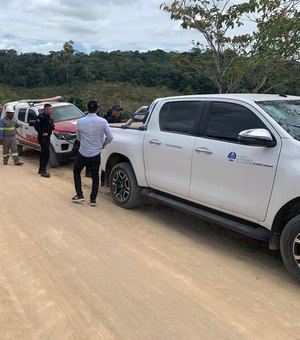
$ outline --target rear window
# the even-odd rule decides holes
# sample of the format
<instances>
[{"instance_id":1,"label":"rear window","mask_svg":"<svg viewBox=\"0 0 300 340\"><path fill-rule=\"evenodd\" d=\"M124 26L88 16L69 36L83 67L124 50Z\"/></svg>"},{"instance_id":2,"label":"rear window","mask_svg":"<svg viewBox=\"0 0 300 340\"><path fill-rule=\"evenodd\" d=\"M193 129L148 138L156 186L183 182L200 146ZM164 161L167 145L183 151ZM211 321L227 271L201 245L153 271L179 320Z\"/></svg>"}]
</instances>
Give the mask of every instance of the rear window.
<instances>
[{"instance_id":1,"label":"rear window","mask_svg":"<svg viewBox=\"0 0 300 340\"><path fill-rule=\"evenodd\" d=\"M55 121L53 122L65 121L69 120L78 119L84 116L84 115L81 110L80 110L75 106L70 104L70 105L57 106L53 106L53 112L51 116L51 118ZM39 109L39 113L43 113L43 109Z\"/></svg>"},{"instance_id":2,"label":"rear window","mask_svg":"<svg viewBox=\"0 0 300 340\"><path fill-rule=\"evenodd\" d=\"M204 104L204 102L198 101L178 101L174 102L171 102L164 104L160 112L160 127L162 131L174 133L190 134L192 135L195 131L195 127L199 114L201 114Z\"/></svg>"},{"instance_id":3,"label":"rear window","mask_svg":"<svg viewBox=\"0 0 300 340\"><path fill-rule=\"evenodd\" d=\"M256 102L265 111L281 126L295 139L300 140L300 100L283 100L279 101L272 101Z\"/></svg>"}]
</instances>

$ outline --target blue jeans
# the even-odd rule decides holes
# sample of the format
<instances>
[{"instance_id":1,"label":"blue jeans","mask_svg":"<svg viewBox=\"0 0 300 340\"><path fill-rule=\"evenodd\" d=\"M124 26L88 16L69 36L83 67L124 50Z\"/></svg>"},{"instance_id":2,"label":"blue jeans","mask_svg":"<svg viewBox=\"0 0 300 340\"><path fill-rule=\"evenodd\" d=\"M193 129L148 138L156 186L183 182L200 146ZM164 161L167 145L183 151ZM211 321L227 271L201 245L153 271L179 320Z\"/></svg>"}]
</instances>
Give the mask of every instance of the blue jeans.
<instances>
[{"instance_id":1,"label":"blue jeans","mask_svg":"<svg viewBox=\"0 0 300 340\"><path fill-rule=\"evenodd\" d=\"M92 183L92 188L90 196L90 200L96 200L97 194L98 196L99 184L99 170L101 159L101 155L99 154L95 156L91 157L85 157L78 152L78 153L75 159L73 170L74 181L76 193L79 197L83 195L81 179L81 172L82 170L85 166L89 168L91 173Z\"/></svg>"}]
</instances>

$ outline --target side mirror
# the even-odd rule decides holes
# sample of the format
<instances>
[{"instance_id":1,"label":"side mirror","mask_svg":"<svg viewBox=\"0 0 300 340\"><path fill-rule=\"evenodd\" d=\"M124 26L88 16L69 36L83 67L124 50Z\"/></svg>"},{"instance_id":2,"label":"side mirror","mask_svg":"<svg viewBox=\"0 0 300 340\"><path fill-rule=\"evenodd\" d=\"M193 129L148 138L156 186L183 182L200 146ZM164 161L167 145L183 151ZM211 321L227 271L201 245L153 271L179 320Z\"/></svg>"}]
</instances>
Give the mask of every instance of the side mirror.
<instances>
[{"instance_id":1,"label":"side mirror","mask_svg":"<svg viewBox=\"0 0 300 340\"><path fill-rule=\"evenodd\" d=\"M268 130L266 129L256 128L258 129L250 129L241 131L238 136L238 141L243 144L257 146L273 147L277 145L276 141Z\"/></svg>"},{"instance_id":2,"label":"side mirror","mask_svg":"<svg viewBox=\"0 0 300 340\"><path fill-rule=\"evenodd\" d=\"M147 110L146 112L134 114L125 124L120 127L122 128L126 128L132 124L134 122L139 122L145 124L146 121L149 113Z\"/></svg>"},{"instance_id":3,"label":"side mirror","mask_svg":"<svg viewBox=\"0 0 300 340\"><path fill-rule=\"evenodd\" d=\"M146 113L141 113L135 114L132 118L133 121L136 122L140 122L145 123L146 120L148 115L148 112L144 112Z\"/></svg>"}]
</instances>

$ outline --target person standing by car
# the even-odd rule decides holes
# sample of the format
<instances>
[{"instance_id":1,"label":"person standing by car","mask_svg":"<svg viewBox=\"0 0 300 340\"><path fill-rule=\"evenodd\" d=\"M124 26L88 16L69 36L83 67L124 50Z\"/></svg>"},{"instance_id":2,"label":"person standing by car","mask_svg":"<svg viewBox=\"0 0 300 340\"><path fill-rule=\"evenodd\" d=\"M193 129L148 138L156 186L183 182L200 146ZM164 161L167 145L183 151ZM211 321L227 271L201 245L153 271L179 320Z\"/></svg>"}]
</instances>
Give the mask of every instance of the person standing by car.
<instances>
[{"instance_id":1,"label":"person standing by car","mask_svg":"<svg viewBox=\"0 0 300 340\"><path fill-rule=\"evenodd\" d=\"M110 107L107 112L104 114L103 118L107 120L108 118L109 117L110 117L112 113L112 109Z\"/></svg>"},{"instance_id":2,"label":"person standing by car","mask_svg":"<svg viewBox=\"0 0 300 340\"><path fill-rule=\"evenodd\" d=\"M103 118L98 116L99 106L97 101L93 100L88 102L87 108L88 112L86 116L78 120L77 125L77 138L80 143L79 150L74 163L73 172L76 195L71 199L75 203L80 203L84 201L81 179L81 171L85 166L90 169L92 180L92 188L90 196L90 205L95 206L99 188L99 170L101 159L101 151L106 145L112 141L113 137L112 133L107 121Z\"/></svg>"},{"instance_id":3,"label":"person standing by car","mask_svg":"<svg viewBox=\"0 0 300 340\"><path fill-rule=\"evenodd\" d=\"M19 166L23 164L19 159L18 155L17 146L16 134L16 130L19 126L18 122L14 117L14 109L12 106L8 105L5 110L6 110L6 114L0 121L0 141L3 145L3 165L7 165L10 153L10 151L15 165Z\"/></svg>"},{"instance_id":4,"label":"person standing by car","mask_svg":"<svg viewBox=\"0 0 300 340\"><path fill-rule=\"evenodd\" d=\"M44 111L38 115L34 127L38 134L38 143L40 144L41 150L40 159L40 163L38 173L43 177L48 178L50 177L50 173L48 173L46 169L49 161L50 155L50 138L53 131L55 127L54 122L51 116L53 109L52 105L47 102L44 106Z\"/></svg>"},{"instance_id":5,"label":"person standing by car","mask_svg":"<svg viewBox=\"0 0 300 340\"><path fill-rule=\"evenodd\" d=\"M90 178L91 178L91 172L88 166L86 166L85 177ZM87 115L88 113L88 111L86 111L85 110L84 115ZM99 112L97 112L98 117L99 116ZM77 142L80 144L78 141ZM78 149L79 151L79 148Z\"/></svg>"},{"instance_id":6,"label":"person standing by car","mask_svg":"<svg viewBox=\"0 0 300 340\"><path fill-rule=\"evenodd\" d=\"M108 114L105 116L104 117L108 122L109 123L120 123L121 121L121 111L124 109L118 104L113 104L111 109L111 113L109 116Z\"/></svg>"}]
</instances>

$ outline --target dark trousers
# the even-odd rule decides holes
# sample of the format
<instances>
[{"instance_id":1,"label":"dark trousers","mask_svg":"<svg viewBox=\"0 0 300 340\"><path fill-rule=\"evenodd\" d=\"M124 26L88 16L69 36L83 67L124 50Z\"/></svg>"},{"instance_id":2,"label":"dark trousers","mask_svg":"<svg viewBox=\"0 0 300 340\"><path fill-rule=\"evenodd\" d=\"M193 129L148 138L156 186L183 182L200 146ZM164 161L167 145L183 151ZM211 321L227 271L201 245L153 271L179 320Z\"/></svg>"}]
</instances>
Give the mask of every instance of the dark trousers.
<instances>
[{"instance_id":1,"label":"dark trousers","mask_svg":"<svg viewBox=\"0 0 300 340\"><path fill-rule=\"evenodd\" d=\"M46 172L46 168L49 161L50 155L50 138L48 135L47 137L41 136L42 137L38 137L38 141L41 147L40 160L40 166L39 170L42 172Z\"/></svg>"},{"instance_id":2,"label":"dark trousers","mask_svg":"<svg viewBox=\"0 0 300 340\"><path fill-rule=\"evenodd\" d=\"M77 156L76 156L73 169L73 173L76 193L79 197L83 195L82 189L81 176L81 172L82 170L85 166L90 169L92 181L92 188L90 196L91 201L92 200L96 200L99 188L99 170L101 159L101 155L99 154L95 156L91 157L85 157L83 156L78 152Z\"/></svg>"}]
</instances>

